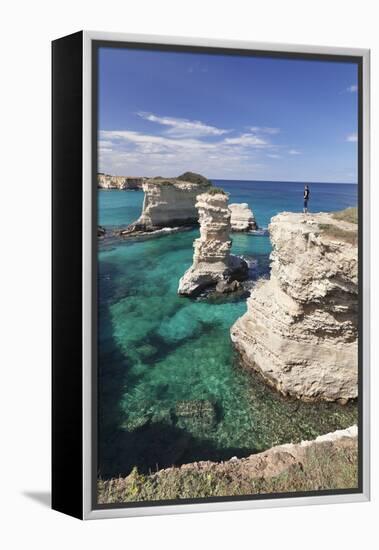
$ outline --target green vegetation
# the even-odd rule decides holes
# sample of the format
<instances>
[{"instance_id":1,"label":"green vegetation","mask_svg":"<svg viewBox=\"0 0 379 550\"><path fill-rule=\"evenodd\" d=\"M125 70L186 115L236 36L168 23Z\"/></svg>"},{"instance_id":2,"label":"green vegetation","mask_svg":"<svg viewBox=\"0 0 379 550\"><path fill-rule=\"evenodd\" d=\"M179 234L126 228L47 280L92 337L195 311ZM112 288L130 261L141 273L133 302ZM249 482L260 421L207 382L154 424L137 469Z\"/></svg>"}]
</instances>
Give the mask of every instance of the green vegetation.
<instances>
[{"instance_id":1,"label":"green vegetation","mask_svg":"<svg viewBox=\"0 0 379 550\"><path fill-rule=\"evenodd\" d=\"M357 207L351 207L334 213L333 212L332 217L338 220L341 220L356 224L358 223L358 211Z\"/></svg>"},{"instance_id":2,"label":"green vegetation","mask_svg":"<svg viewBox=\"0 0 379 550\"><path fill-rule=\"evenodd\" d=\"M211 186L212 184L208 179L201 175L193 172L186 172L176 178L173 178L158 176L149 179L153 182L163 186L164 185L168 186L174 184L178 181L188 182L200 185L200 184L207 185Z\"/></svg>"},{"instance_id":3,"label":"green vegetation","mask_svg":"<svg viewBox=\"0 0 379 550\"><path fill-rule=\"evenodd\" d=\"M98 480L98 503L107 503L195 498L221 496L310 491L329 489L353 488L357 486L357 445L329 444L310 447L305 460L292 463L285 471L278 475L262 477L258 469L250 468L248 461L229 462L217 464L211 463L201 468L194 464L179 468L173 468L148 475L141 475L135 467L127 478L112 479L108 481Z\"/></svg>"},{"instance_id":4,"label":"green vegetation","mask_svg":"<svg viewBox=\"0 0 379 550\"><path fill-rule=\"evenodd\" d=\"M227 194L222 188L216 187L211 187L207 192L208 194L213 195L219 194L223 195L227 195Z\"/></svg>"},{"instance_id":5,"label":"green vegetation","mask_svg":"<svg viewBox=\"0 0 379 550\"><path fill-rule=\"evenodd\" d=\"M177 180L184 181L197 184L207 184L211 185L211 182L206 178L200 174L198 174L193 172L187 171L181 175L176 178Z\"/></svg>"},{"instance_id":6,"label":"green vegetation","mask_svg":"<svg viewBox=\"0 0 379 550\"><path fill-rule=\"evenodd\" d=\"M354 245L358 244L357 243L357 230L347 230L339 227L333 224L319 224L320 230L326 235L331 238L344 241Z\"/></svg>"}]
</instances>

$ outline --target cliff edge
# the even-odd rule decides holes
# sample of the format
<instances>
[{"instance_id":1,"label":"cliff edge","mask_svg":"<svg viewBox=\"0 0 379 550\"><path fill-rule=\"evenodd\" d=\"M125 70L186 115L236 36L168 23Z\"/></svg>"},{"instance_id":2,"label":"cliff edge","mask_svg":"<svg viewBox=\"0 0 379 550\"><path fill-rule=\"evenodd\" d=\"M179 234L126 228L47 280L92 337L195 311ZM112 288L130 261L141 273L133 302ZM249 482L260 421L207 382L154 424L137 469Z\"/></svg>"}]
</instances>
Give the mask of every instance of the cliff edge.
<instances>
[{"instance_id":1,"label":"cliff edge","mask_svg":"<svg viewBox=\"0 0 379 550\"><path fill-rule=\"evenodd\" d=\"M332 214L321 213L312 215L282 213L272 218L269 228L273 249L271 256L271 278L258 283L247 302L247 312L231 327L231 339L241 355L243 364L260 372L268 383L285 395L292 395L305 400L320 400L346 402L357 397L358 276L357 225Z\"/></svg>"}]
</instances>

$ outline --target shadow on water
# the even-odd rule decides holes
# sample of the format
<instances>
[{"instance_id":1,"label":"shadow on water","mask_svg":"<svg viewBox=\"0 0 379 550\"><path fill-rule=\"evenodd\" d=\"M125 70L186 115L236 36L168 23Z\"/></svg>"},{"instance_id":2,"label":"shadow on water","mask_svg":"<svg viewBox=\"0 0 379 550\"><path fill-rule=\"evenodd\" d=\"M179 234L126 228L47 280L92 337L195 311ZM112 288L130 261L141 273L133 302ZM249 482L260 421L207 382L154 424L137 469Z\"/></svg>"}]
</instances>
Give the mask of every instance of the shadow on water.
<instances>
[{"instance_id":1,"label":"shadow on water","mask_svg":"<svg viewBox=\"0 0 379 550\"><path fill-rule=\"evenodd\" d=\"M122 427L125 422L125 412L122 407L122 400L126 391L136 386L142 375L132 373L132 363L120 352L112 334L111 318L107 307L103 307L100 314L101 332L106 335L106 345L99 346L98 379L98 476L104 479L121 475L128 475L135 465L140 472L146 473L175 465L202 460L227 460L234 456L243 457L252 453L255 449L234 447L221 448L207 437L207 430L213 431L212 421L201 428L204 437L196 437L180 424L181 419L176 418L173 410L162 407L163 420L155 421L150 417L141 415L137 419L140 425L131 431ZM157 337L151 336L150 341L161 344L160 355L168 352L171 346L165 346ZM218 409L217 404L212 404L215 415L214 422L219 422L223 413ZM166 389L163 385L156 387L157 398L164 398ZM194 418L198 428L202 420ZM192 419L184 418L184 422Z\"/></svg>"},{"instance_id":2,"label":"shadow on water","mask_svg":"<svg viewBox=\"0 0 379 550\"><path fill-rule=\"evenodd\" d=\"M216 461L227 460L234 456L242 457L251 454L252 450L235 448L219 449L209 440L196 438L187 431L176 426L158 422L149 424L131 432L116 430L104 441L99 471L99 477L106 478L128 475L135 465L140 472L147 473L180 464L203 460L212 460Z\"/></svg>"}]
</instances>

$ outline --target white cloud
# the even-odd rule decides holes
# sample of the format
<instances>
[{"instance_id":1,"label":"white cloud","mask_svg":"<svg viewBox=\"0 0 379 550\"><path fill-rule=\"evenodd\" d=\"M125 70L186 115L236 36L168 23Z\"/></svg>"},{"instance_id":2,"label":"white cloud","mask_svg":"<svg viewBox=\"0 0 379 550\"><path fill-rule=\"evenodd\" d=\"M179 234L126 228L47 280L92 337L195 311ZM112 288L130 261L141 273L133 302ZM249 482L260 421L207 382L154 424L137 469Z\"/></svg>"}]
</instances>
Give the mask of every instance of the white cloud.
<instances>
[{"instance_id":1,"label":"white cloud","mask_svg":"<svg viewBox=\"0 0 379 550\"><path fill-rule=\"evenodd\" d=\"M357 134L356 133L352 133L346 136L346 141L349 142L357 142L358 140Z\"/></svg>"},{"instance_id":2,"label":"white cloud","mask_svg":"<svg viewBox=\"0 0 379 550\"><path fill-rule=\"evenodd\" d=\"M142 112L138 112L137 115L146 120L168 127L167 133L173 136L179 137L192 136L219 136L229 132L231 130L217 128L217 127L209 125L197 120L190 120L181 118L162 116L158 116L152 113Z\"/></svg>"},{"instance_id":3,"label":"white cloud","mask_svg":"<svg viewBox=\"0 0 379 550\"><path fill-rule=\"evenodd\" d=\"M295 149L291 149L287 152L291 155L298 155L302 154L301 152Z\"/></svg>"},{"instance_id":4,"label":"white cloud","mask_svg":"<svg viewBox=\"0 0 379 550\"><path fill-rule=\"evenodd\" d=\"M256 147L263 147L269 145L267 141L260 138L253 134L249 133L244 133L239 136L231 138L225 138L224 143L228 145L239 145L245 147L249 146Z\"/></svg>"},{"instance_id":5,"label":"white cloud","mask_svg":"<svg viewBox=\"0 0 379 550\"><path fill-rule=\"evenodd\" d=\"M266 127L252 126L254 127L249 127L249 129L251 132L260 133L264 133L268 134L273 135L280 133L280 128L270 127Z\"/></svg>"},{"instance_id":6,"label":"white cloud","mask_svg":"<svg viewBox=\"0 0 379 550\"><path fill-rule=\"evenodd\" d=\"M267 157L275 159L279 159L282 158L280 155L276 154L267 154Z\"/></svg>"},{"instance_id":7,"label":"white cloud","mask_svg":"<svg viewBox=\"0 0 379 550\"><path fill-rule=\"evenodd\" d=\"M247 178L262 177L263 165L258 157L262 148L272 147L272 145L252 134L242 134L233 138L220 138L215 141L210 141L204 138L187 137L183 138L174 138L166 134L162 135L152 135L129 130L100 131L99 137L102 147L99 147L99 171L118 174L134 174L152 176L159 174L169 176L173 176L188 170L194 170L209 176L213 176L225 173L232 174L236 177ZM112 148L106 145L112 143Z\"/></svg>"},{"instance_id":8,"label":"white cloud","mask_svg":"<svg viewBox=\"0 0 379 550\"><path fill-rule=\"evenodd\" d=\"M358 90L358 86L355 84L354 84L350 85L350 86L346 88L346 91L352 93L356 93Z\"/></svg>"}]
</instances>

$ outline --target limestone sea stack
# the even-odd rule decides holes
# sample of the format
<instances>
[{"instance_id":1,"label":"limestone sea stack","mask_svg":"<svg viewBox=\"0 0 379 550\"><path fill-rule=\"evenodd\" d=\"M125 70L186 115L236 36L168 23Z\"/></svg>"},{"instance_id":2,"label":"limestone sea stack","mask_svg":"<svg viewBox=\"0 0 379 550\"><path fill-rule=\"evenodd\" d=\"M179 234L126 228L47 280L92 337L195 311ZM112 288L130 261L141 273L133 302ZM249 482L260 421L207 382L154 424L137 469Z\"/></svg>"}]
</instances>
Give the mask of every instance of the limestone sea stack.
<instances>
[{"instance_id":1,"label":"limestone sea stack","mask_svg":"<svg viewBox=\"0 0 379 550\"><path fill-rule=\"evenodd\" d=\"M284 395L290 395L307 400L320 400L345 402L357 397L357 363L358 283L357 225L340 219L338 215L320 213L313 215L282 213L271 219L269 231L273 247L270 279L258 283L247 302L248 310L231 328L231 338L241 355L244 364L260 372L267 381Z\"/></svg>"},{"instance_id":2,"label":"limestone sea stack","mask_svg":"<svg viewBox=\"0 0 379 550\"><path fill-rule=\"evenodd\" d=\"M228 208L228 196L222 189L213 188L210 192L202 194L197 197L196 207L199 213L200 237L194 241L194 249L193 264L180 279L178 293L184 295L193 296L208 287L224 283L230 285L235 281L246 280L248 273L248 266L244 260L230 253L232 242L230 238L230 220L231 214Z\"/></svg>"},{"instance_id":3,"label":"limestone sea stack","mask_svg":"<svg viewBox=\"0 0 379 550\"><path fill-rule=\"evenodd\" d=\"M114 176L106 174L100 173L97 175L98 181L98 188L103 189L131 190L141 190L144 179L143 177L121 176Z\"/></svg>"},{"instance_id":4,"label":"limestone sea stack","mask_svg":"<svg viewBox=\"0 0 379 550\"><path fill-rule=\"evenodd\" d=\"M237 232L246 232L259 229L252 211L249 207L247 203L234 203L229 205L229 208L231 212L231 230Z\"/></svg>"},{"instance_id":5,"label":"limestone sea stack","mask_svg":"<svg viewBox=\"0 0 379 550\"><path fill-rule=\"evenodd\" d=\"M212 186L211 182L204 177L198 174L188 172L177 178L163 178L159 177L148 179L143 183L144 199L142 213L138 220L129 226L125 233L146 232L150 232L159 230L163 228L189 226L198 224L198 214L195 204L198 195L208 190Z\"/></svg>"}]
</instances>

